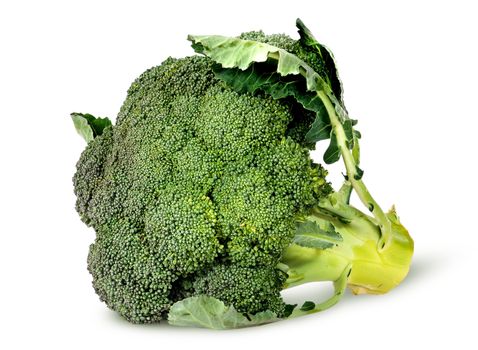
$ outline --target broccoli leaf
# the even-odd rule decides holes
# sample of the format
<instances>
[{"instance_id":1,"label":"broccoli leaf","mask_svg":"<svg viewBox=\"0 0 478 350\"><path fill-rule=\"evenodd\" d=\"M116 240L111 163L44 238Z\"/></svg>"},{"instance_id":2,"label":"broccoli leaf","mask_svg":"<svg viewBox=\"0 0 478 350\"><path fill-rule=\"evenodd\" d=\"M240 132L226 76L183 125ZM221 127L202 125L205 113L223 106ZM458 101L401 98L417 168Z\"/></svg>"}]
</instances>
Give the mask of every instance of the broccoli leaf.
<instances>
[{"instance_id":1,"label":"broccoli leaf","mask_svg":"<svg viewBox=\"0 0 478 350\"><path fill-rule=\"evenodd\" d=\"M311 143L330 138L331 140L328 150L324 156L324 160L328 163L333 163L340 159L341 151L333 137L334 133L329 116L331 112L336 113L342 123L346 123L347 141L350 145L354 145L353 128L341 100L341 86L334 63L332 55L312 37L309 31L299 19L297 23L303 44L309 46L323 58L326 68L324 77L317 73L312 67L295 55L290 53L283 49L264 43L220 36L188 36L188 40L192 41L194 50L209 57L218 64L215 68L216 75L231 86L234 90L253 92L261 90L269 94L276 99L291 96L306 108L316 113L316 118L305 138L307 142ZM325 108L324 97L331 102L335 111L329 111Z\"/></svg>"},{"instance_id":2,"label":"broccoli leaf","mask_svg":"<svg viewBox=\"0 0 478 350\"><path fill-rule=\"evenodd\" d=\"M75 127L79 135L88 143L98 136L102 134L104 129L112 125L112 122L107 118L97 118L90 114L75 113L71 113L71 117L73 121Z\"/></svg>"},{"instance_id":3,"label":"broccoli leaf","mask_svg":"<svg viewBox=\"0 0 478 350\"><path fill-rule=\"evenodd\" d=\"M329 145L324 154L323 158L325 163L328 164L332 164L339 160L340 158L340 150L338 146L337 139L337 138L334 133L331 133L331 140Z\"/></svg>"},{"instance_id":4,"label":"broccoli leaf","mask_svg":"<svg viewBox=\"0 0 478 350\"><path fill-rule=\"evenodd\" d=\"M315 303L311 301L307 301L305 302L304 302L300 309L302 311L310 311L314 309L315 307Z\"/></svg>"},{"instance_id":5,"label":"broccoli leaf","mask_svg":"<svg viewBox=\"0 0 478 350\"><path fill-rule=\"evenodd\" d=\"M237 68L224 68L219 65L214 65L214 71L217 77L225 82L238 92L247 92L254 93L260 90L265 92L270 95L275 99L284 98L288 96L294 97L303 107L316 113L317 116L305 138L307 142L313 143L329 138L332 131L330 121L327 112L321 99L315 94L307 90L301 76L294 75L282 76L275 71L275 65L269 61L262 63L256 63L251 65L248 69L244 70Z\"/></svg>"},{"instance_id":6,"label":"broccoli leaf","mask_svg":"<svg viewBox=\"0 0 478 350\"><path fill-rule=\"evenodd\" d=\"M320 249L325 249L330 248L336 245L343 240L342 239L341 235L335 231L334 227L330 223L326 228L320 227L315 221L307 220L306 221L298 223L296 227L296 233L293 240L293 243L304 247Z\"/></svg>"},{"instance_id":7,"label":"broccoli leaf","mask_svg":"<svg viewBox=\"0 0 478 350\"><path fill-rule=\"evenodd\" d=\"M327 76L327 80L332 89L333 92L343 105L342 96L342 85L341 81L339 77L334 58L330 50L326 47L318 42L310 31L300 19L297 19L296 24L300 37L300 41L302 45L311 49L315 51L320 57L324 64Z\"/></svg>"},{"instance_id":8,"label":"broccoli leaf","mask_svg":"<svg viewBox=\"0 0 478 350\"><path fill-rule=\"evenodd\" d=\"M204 295L186 298L173 304L169 312L168 321L171 325L180 326L187 326L207 328L220 330L225 329L247 327L272 322L278 319L276 315L270 311L261 312L247 317L236 311L233 306L226 306L223 302L216 298Z\"/></svg>"},{"instance_id":9,"label":"broccoli leaf","mask_svg":"<svg viewBox=\"0 0 478 350\"><path fill-rule=\"evenodd\" d=\"M276 70L281 76L305 74L302 75L306 78L307 90L312 91L325 91L332 94L332 91L327 82L319 75L306 63L294 55L283 49L267 44L259 42L215 35L209 36L197 36L189 35L188 40L192 41L194 50L209 57L224 68L238 68L244 71L254 63L259 62L266 62L270 57L278 62Z\"/></svg>"}]
</instances>

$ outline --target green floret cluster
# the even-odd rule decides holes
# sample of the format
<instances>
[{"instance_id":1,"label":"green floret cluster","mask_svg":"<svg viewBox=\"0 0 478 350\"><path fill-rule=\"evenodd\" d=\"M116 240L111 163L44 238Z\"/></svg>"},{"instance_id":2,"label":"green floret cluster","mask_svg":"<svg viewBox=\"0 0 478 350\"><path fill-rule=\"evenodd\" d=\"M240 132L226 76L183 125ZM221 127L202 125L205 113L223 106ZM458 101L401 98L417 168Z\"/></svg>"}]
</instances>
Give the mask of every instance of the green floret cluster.
<instances>
[{"instance_id":1,"label":"green floret cluster","mask_svg":"<svg viewBox=\"0 0 478 350\"><path fill-rule=\"evenodd\" d=\"M97 239L90 249L88 264L95 290L108 305L132 322L153 322L161 319L175 301L175 296L203 294L220 297L227 303L236 305L243 312L253 313L270 309L280 314L285 306L279 295L285 275L276 268L282 254L294 235L295 221L331 189L325 179L326 171L310 160L308 149L286 134L300 109L286 101L277 101L266 95L238 94L214 77L209 59L195 56L182 59L168 59L161 65L145 72L132 84L115 126L106 128L102 134L89 143L78 163L74 180L78 211L83 220L97 231ZM192 282L193 290L178 291L185 279ZM236 292L226 294L233 284Z\"/></svg>"},{"instance_id":2,"label":"green floret cluster","mask_svg":"<svg viewBox=\"0 0 478 350\"><path fill-rule=\"evenodd\" d=\"M245 267L226 264L228 265L218 265L214 267L205 274L198 277L194 280L193 285L194 292L199 295L206 295L211 296L223 301L227 304L234 306L238 312L250 314L255 314L262 311L269 310L273 311L280 317L284 315L285 311L285 306L278 292L274 295L271 291L280 291L286 279L286 274L279 270L273 266L265 266Z\"/></svg>"},{"instance_id":3,"label":"green floret cluster","mask_svg":"<svg viewBox=\"0 0 478 350\"><path fill-rule=\"evenodd\" d=\"M413 250L413 241L394 210L383 212L363 182L364 171L360 167L360 134L355 128L357 121L349 117L342 98L342 88L331 52L319 43L301 21L296 20L300 39L294 40L283 34L267 35L260 31L244 33L238 37L208 36L189 36L193 49L201 55L178 59L169 58L144 73L131 84L114 126L108 118L96 118L89 114L73 113L71 117L78 132L88 143L79 160L73 180L77 211L84 222L95 230L96 238L89 250L87 264L96 293L108 306L133 323L151 323L166 319L170 324L221 329L250 326L325 310L339 301L348 286L355 294L383 294L397 286L408 273ZM334 294L326 301L306 301L301 305L286 305L281 296L284 289L316 281L333 281ZM326 178L327 170L311 159L310 152L320 140L330 142L322 158L328 165L342 159L345 165L344 184L335 192ZM349 203L353 190L368 211L364 213Z\"/></svg>"}]
</instances>

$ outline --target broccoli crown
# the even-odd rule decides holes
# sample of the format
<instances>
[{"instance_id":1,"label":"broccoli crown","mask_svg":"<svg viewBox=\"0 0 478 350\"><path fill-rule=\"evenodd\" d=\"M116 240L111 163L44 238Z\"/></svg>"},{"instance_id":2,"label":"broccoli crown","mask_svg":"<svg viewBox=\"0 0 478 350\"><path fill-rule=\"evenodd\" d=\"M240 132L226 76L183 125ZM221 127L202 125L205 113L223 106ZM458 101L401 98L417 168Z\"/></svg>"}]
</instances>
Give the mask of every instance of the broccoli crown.
<instances>
[{"instance_id":1,"label":"broccoli crown","mask_svg":"<svg viewBox=\"0 0 478 350\"><path fill-rule=\"evenodd\" d=\"M80 158L74 180L78 212L84 222L95 229L97 237L88 254L88 268L93 277L93 285L101 300L133 323L153 322L164 318L171 305L182 296L204 294L215 296L246 314L269 309L281 314L284 306L279 293L285 277L276 267L284 250L293 238L296 219L305 215L318 199L331 192L331 187L325 180L326 170L311 161L308 148L303 139L311 120L310 113L288 100L274 100L266 95L238 94L215 78L210 59L194 56L181 59L169 58L159 66L147 70L131 85L114 127L106 127L104 133L90 142ZM285 36L265 36L258 31L247 35L293 50L296 42Z\"/></svg>"}]
</instances>

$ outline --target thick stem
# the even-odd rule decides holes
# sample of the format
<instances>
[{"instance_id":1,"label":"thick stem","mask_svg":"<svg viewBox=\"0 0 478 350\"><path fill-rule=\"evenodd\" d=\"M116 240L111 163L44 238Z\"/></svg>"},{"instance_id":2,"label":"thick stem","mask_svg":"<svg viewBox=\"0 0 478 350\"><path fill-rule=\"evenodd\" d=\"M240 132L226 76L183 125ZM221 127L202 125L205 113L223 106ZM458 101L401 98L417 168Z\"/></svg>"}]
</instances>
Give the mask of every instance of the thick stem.
<instances>
[{"instance_id":1,"label":"thick stem","mask_svg":"<svg viewBox=\"0 0 478 350\"><path fill-rule=\"evenodd\" d=\"M345 165L348 178L357 194L362 202L372 213L376 219L380 228L381 236L378 246L380 250L386 250L392 239L392 230L391 223L379 205L374 199L366 187L357 170L358 165L352 153L347 144L347 138L342 124L331 101L324 91L320 91L316 94L321 98L328 113L333 130L337 139L338 146L340 150Z\"/></svg>"},{"instance_id":2,"label":"thick stem","mask_svg":"<svg viewBox=\"0 0 478 350\"><path fill-rule=\"evenodd\" d=\"M322 311L327 309L333 306L339 302L343 296L346 290L347 284L347 280L351 272L351 265L349 265L344 268L342 272L338 278L334 280L334 292L333 296L326 300L320 303L314 305L314 309L308 309L304 310L303 308L296 308L289 317L290 318L299 317L308 314Z\"/></svg>"},{"instance_id":3,"label":"thick stem","mask_svg":"<svg viewBox=\"0 0 478 350\"><path fill-rule=\"evenodd\" d=\"M339 285L345 284L356 294L383 294L397 286L407 275L413 253L413 242L406 229L401 225L393 211L386 215L392 226L392 238L389 248L384 251L379 250L377 244L381 236L380 231L371 218L351 206L349 211L344 203L339 211L342 214L354 214L347 223L337 219L330 220L327 216L322 214L321 209L316 209L308 219L313 220L320 224L325 222L332 223L335 229L343 239L336 246L325 249L319 249L303 247L293 244L287 248L281 260L282 264L287 266L289 277L283 288L288 288L311 282L331 281ZM317 305L317 306L332 305L337 302L338 295L342 295L343 291L339 293L336 286L335 300ZM344 271L347 271L344 282Z\"/></svg>"},{"instance_id":4,"label":"thick stem","mask_svg":"<svg viewBox=\"0 0 478 350\"><path fill-rule=\"evenodd\" d=\"M344 270L350 263L350 258L332 249L323 250L303 247L296 245L292 245L287 249L282 262L288 266L290 270L288 271L289 277L284 287L289 288L312 282L331 281L336 281L341 275Z\"/></svg>"}]
</instances>

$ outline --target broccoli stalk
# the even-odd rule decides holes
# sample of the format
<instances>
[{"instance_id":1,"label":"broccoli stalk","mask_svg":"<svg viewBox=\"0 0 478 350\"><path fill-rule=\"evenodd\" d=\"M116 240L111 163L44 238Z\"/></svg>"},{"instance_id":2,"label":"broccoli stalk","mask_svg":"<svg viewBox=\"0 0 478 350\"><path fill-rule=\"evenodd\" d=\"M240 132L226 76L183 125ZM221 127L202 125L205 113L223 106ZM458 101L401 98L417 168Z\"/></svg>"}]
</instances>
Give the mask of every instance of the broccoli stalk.
<instances>
[{"instance_id":1,"label":"broccoli stalk","mask_svg":"<svg viewBox=\"0 0 478 350\"><path fill-rule=\"evenodd\" d=\"M338 195L333 194L334 200L322 200L320 205L311 212L311 220L331 222L344 240L332 248L321 250L292 245L287 249L282 260L291 269L285 287L287 288L314 281L334 281L336 292L331 299L318 305L310 312L322 310L335 304L343 294L347 284L355 294L381 294L387 292L399 284L407 275L413 253L414 244L408 232L400 222L394 207L386 214L369 192L362 179L363 171L359 168L360 154L357 139L353 139L353 148L348 144L349 140L344 129L344 122L348 118L339 102L335 108L330 94L325 93L325 89L317 91L317 95L324 105L335 139L346 169L346 182ZM372 218L349 205L350 194L353 188L361 201L375 217ZM300 32L307 32L310 40L315 40L300 20L297 21ZM301 69L300 74L306 78L307 72Z\"/></svg>"},{"instance_id":2,"label":"broccoli stalk","mask_svg":"<svg viewBox=\"0 0 478 350\"><path fill-rule=\"evenodd\" d=\"M359 154L354 157L347 146L348 141L343 126L329 97L322 91L318 91L317 94L323 103L327 111L333 131L337 140L337 143L344 162L347 174L347 178L350 182L363 204L374 214L380 229L380 237L378 241L379 250L387 250L392 243L393 238L392 223L376 201L375 201L365 185L362 179L363 172L358 168Z\"/></svg>"},{"instance_id":3,"label":"broccoli stalk","mask_svg":"<svg viewBox=\"0 0 478 350\"><path fill-rule=\"evenodd\" d=\"M311 282L334 281L335 293L330 299L307 309L301 308L294 311L292 316L321 311L336 304L343 295L347 285L356 294L384 294L399 284L407 275L413 253L414 244L408 232L400 222L394 207L388 213L384 212L370 194L357 170L359 155L354 156L347 145L347 138L341 123L329 98L321 91L318 94L326 107L347 172L347 180L340 192L331 195L329 199L321 201L317 207L312 210L308 220L319 223L318 227L330 222L342 238L342 241L327 249L319 249L293 244L286 250L281 262L287 266L289 277L283 288L288 288ZM348 204L352 188L356 192L363 203L374 214L373 218Z\"/></svg>"},{"instance_id":4,"label":"broccoli stalk","mask_svg":"<svg viewBox=\"0 0 478 350\"><path fill-rule=\"evenodd\" d=\"M331 224L342 239L326 249L313 249L309 245L293 244L288 247L281 260L282 268L289 276L283 288L289 288L311 282L328 281L334 281L335 293L331 298L306 310L302 308L294 310L292 316L321 311L336 304L344 293L347 286L351 289L354 294L384 294L396 286L404 279L408 272L413 252L413 241L406 230L400 223L393 207L386 215L391 224L392 230L392 237L386 250L380 250L378 245L382 236L379 226L375 223L375 219L363 213L347 203L351 187L350 183L346 182L340 191L334 194L327 200L322 201L319 207L316 207L306 221L298 224L299 235L301 226L307 225L309 229L304 232L314 238L314 232L322 230Z\"/></svg>"}]
</instances>

